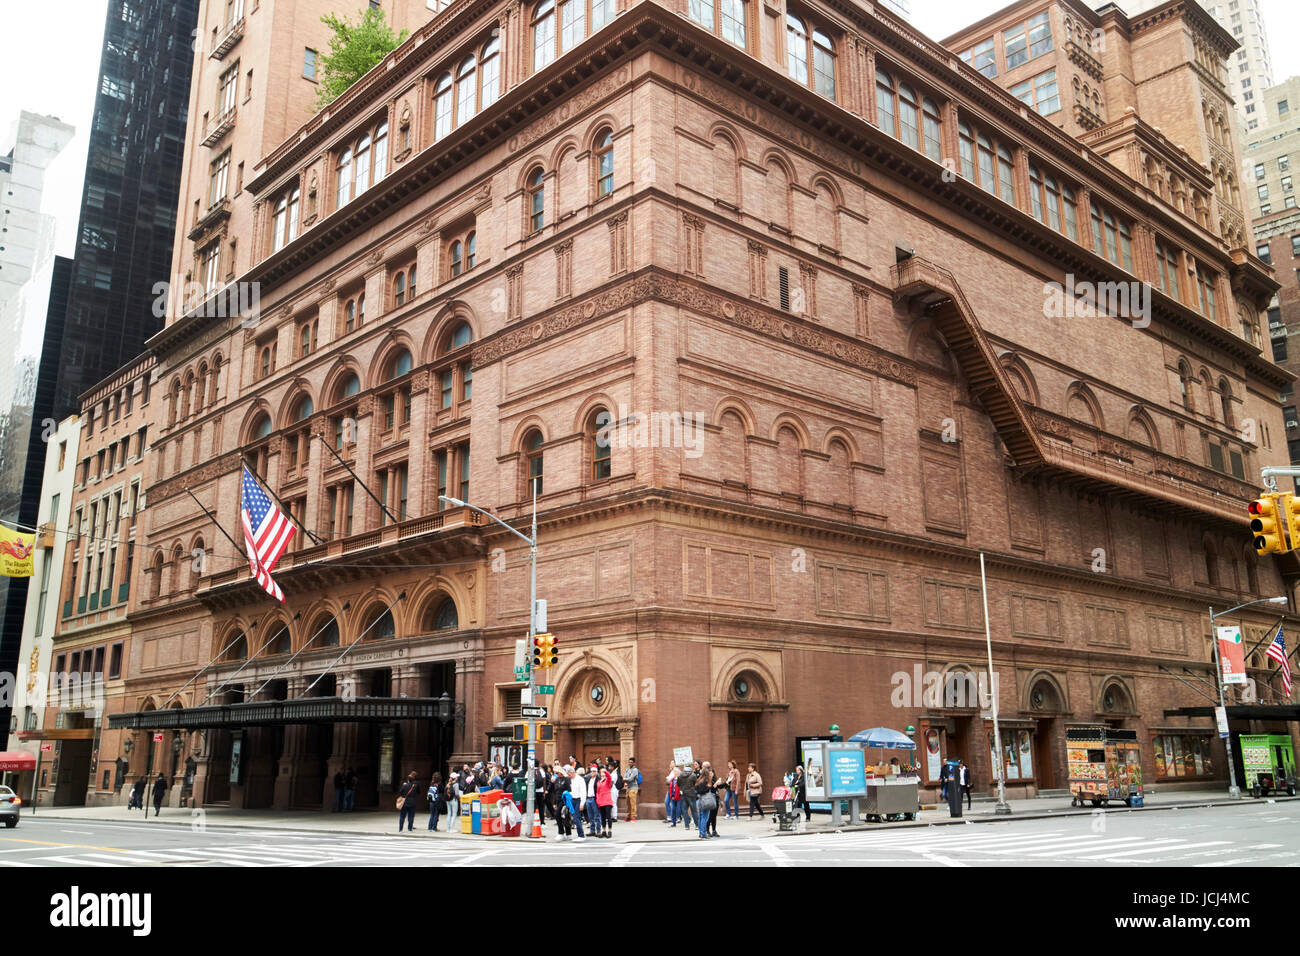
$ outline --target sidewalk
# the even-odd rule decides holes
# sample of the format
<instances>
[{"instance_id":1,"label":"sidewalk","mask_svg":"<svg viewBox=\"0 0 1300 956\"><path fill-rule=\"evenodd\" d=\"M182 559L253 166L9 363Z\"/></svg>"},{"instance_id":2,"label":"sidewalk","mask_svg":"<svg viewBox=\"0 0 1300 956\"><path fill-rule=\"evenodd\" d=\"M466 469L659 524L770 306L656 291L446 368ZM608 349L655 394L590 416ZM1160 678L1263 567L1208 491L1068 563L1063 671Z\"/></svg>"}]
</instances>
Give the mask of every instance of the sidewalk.
<instances>
[{"instance_id":1,"label":"sidewalk","mask_svg":"<svg viewBox=\"0 0 1300 956\"><path fill-rule=\"evenodd\" d=\"M1086 815L1094 813L1137 813L1210 806L1260 806L1269 800L1286 801L1300 799L1283 796L1257 800L1246 796L1236 802L1229 799L1225 790L1218 789L1149 794L1143 808L1131 809L1119 804L1097 810L1091 807L1071 808L1069 796L1009 800L1011 816L997 816L994 800L977 800L961 819L950 818L947 806L923 809L915 822L845 824L833 828L828 814L817 814L798 831L809 834L951 825ZM200 809L164 808L161 817L148 817L148 824L191 828L276 829L332 835L397 835L396 813L369 810L346 813L304 811L245 810L221 807ZM635 823L619 820L609 843L656 843L699 839L696 831L680 825L674 828L659 820L641 820ZM146 825L141 811L117 806L39 808L34 819ZM718 827L721 837L757 838L795 835L776 832L771 817L750 820L742 814L739 821L721 820ZM415 831L409 834L410 839L481 842L507 839L499 836L465 835L458 831L447 833L447 817L440 817L438 833L427 831L428 812L417 812ZM548 842L554 842L555 826L549 820L543 830ZM23 812L23 823L33 818L29 811Z\"/></svg>"}]
</instances>

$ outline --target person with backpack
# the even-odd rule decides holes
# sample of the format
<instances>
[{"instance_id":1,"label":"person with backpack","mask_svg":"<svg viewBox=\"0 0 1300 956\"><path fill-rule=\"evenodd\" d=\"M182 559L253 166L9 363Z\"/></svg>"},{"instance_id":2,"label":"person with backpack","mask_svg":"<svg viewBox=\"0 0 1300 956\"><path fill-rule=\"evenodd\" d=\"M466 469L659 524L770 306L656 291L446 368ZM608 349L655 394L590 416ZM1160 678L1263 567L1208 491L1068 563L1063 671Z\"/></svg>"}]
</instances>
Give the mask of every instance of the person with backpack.
<instances>
[{"instance_id":1,"label":"person with backpack","mask_svg":"<svg viewBox=\"0 0 1300 956\"><path fill-rule=\"evenodd\" d=\"M637 803L641 779L641 774L635 763L634 758L629 758L627 768L623 775L628 804L628 816L629 822L637 822Z\"/></svg>"},{"instance_id":2,"label":"person with backpack","mask_svg":"<svg viewBox=\"0 0 1300 956\"><path fill-rule=\"evenodd\" d=\"M749 807L749 816L751 820L756 810L761 820L764 816L761 807L761 799L763 784L762 777L758 772L754 763L748 763L748 772L745 783Z\"/></svg>"},{"instance_id":3,"label":"person with backpack","mask_svg":"<svg viewBox=\"0 0 1300 956\"><path fill-rule=\"evenodd\" d=\"M411 770L406 780L399 788L396 802L399 815L399 833L403 828L404 821L408 832L413 832L416 804L416 796L418 792L418 784L416 772Z\"/></svg>"},{"instance_id":4,"label":"person with backpack","mask_svg":"<svg viewBox=\"0 0 1300 956\"><path fill-rule=\"evenodd\" d=\"M671 764L666 779L665 822L674 828L680 820L681 810L681 794L678 782L679 771L675 764Z\"/></svg>"},{"instance_id":5,"label":"person with backpack","mask_svg":"<svg viewBox=\"0 0 1300 956\"><path fill-rule=\"evenodd\" d=\"M444 791L444 797L447 803L448 832L452 832L457 824L460 815L461 775L457 770L451 769Z\"/></svg>"},{"instance_id":6,"label":"person with backpack","mask_svg":"<svg viewBox=\"0 0 1300 956\"><path fill-rule=\"evenodd\" d=\"M430 814L427 829L432 832L436 832L439 813L445 801L441 772L434 772L426 795L430 809Z\"/></svg>"}]
</instances>

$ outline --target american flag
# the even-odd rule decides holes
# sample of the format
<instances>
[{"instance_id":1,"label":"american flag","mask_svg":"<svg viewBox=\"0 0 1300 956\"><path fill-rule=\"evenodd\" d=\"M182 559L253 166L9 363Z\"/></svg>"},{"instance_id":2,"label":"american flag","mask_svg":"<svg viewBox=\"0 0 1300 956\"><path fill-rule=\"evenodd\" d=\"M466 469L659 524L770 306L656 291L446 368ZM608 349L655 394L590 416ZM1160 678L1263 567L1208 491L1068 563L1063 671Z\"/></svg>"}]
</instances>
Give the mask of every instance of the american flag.
<instances>
[{"instance_id":1,"label":"american flag","mask_svg":"<svg viewBox=\"0 0 1300 956\"><path fill-rule=\"evenodd\" d=\"M286 516L275 506L245 465L242 476L241 515L250 567L260 586L281 603L285 600L282 591L272 578L270 573L291 539L295 529Z\"/></svg>"},{"instance_id":2,"label":"american flag","mask_svg":"<svg viewBox=\"0 0 1300 956\"><path fill-rule=\"evenodd\" d=\"M1291 698L1292 684L1291 670L1288 658L1283 634L1280 627L1277 635L1266 651L1266 656L1277 662L1280 668L1286 697Z\"/></svg>"}]
</instances>

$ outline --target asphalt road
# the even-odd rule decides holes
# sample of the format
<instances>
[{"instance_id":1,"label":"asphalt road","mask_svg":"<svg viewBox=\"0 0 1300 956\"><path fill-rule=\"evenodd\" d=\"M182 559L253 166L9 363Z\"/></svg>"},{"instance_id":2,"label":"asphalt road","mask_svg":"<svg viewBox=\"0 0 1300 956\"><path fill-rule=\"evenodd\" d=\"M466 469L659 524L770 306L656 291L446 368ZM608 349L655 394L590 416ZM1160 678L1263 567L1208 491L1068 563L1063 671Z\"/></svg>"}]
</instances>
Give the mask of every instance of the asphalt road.
<instances>
[{"instance_id":1,"label":"asphalt road","mask_svg":"<svg viewBox=\"0 0 1300 956\"><path fill-rule=\"evenodd\" d=\"M354 866L583 865L661 867L709 864L747 866L865 866L968 867L973 866L1188 867L1300 866L1300 802L1273 804L1251 802L1242 806L1105 814L1033 820L1028 819L921 828L798 835L728 836L708 841L617 843L598 841L535 844L456 841L443 844L413 836L326 835L270 829L192 828L138 823L89 823L26 817L18 829L0 830L0 867Z\"/></svg>"}]
</instances>

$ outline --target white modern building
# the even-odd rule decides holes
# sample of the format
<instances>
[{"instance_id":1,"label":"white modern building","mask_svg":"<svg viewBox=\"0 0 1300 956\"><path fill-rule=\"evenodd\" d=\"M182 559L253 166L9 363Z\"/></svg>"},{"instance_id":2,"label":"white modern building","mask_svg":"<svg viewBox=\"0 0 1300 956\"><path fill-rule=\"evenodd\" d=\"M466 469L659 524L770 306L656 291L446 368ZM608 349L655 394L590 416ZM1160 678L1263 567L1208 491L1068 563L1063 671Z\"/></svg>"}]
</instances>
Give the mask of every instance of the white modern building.
<instances>
[{"instance_id":1,"label":"white modern building","mask_svg":"<svg viewBox=\"0 0 1300 956\"><path fill-rule=\"evenodd\" d=\"M68 517L77 463L81 428L79 416L70 415L51 430L47 440L38 516L37 546L34 556L34 573L28 593L20 649L9 749L27 751L37 756L38 743L21 741L13 732L40 729L44 719L51 666L51 644L58 615L66 548L70 541ZM30 792L31 780L19 780L21 795Z\"/></svg>"}]
</instances>

